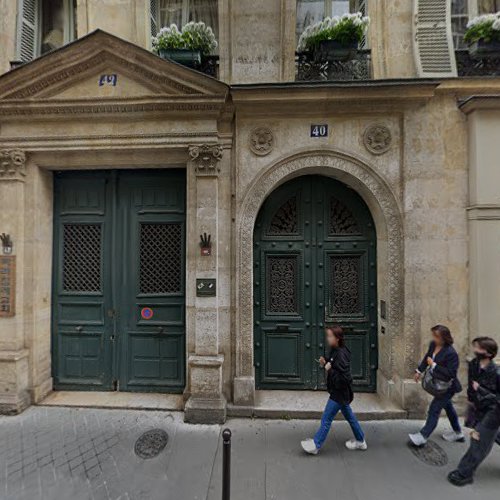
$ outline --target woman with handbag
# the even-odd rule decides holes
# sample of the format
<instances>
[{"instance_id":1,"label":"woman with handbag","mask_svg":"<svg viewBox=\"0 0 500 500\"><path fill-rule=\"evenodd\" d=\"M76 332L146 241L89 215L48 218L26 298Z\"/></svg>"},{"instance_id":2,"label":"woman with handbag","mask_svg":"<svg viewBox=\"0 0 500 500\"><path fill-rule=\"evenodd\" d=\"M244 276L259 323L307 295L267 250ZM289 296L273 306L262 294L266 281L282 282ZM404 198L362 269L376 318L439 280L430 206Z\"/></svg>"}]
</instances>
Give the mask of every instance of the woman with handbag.
<instances>
[{"instance_id":1,"label":"woman with handbag","mask_svg":"<svg viewBox=\"0 0 500 500\"><path fill-rule=\"evenodd\" d=\"M442 325L436 325L431 330L433 339L425 356L416 371L414 379L417 383L423 378L423 388L434 396L429 408L426 423L420 432L408 435L411 443L416 446L424 446L437 426L441 412L444 408L453 430L444 433L442 438L450 442L463 442L465 438L460 425L458 416L452 401L454 395L462 390L457 374L459 366L459 357L453 346L453 339L449 329Z\"/></svg>"}]
</instances>

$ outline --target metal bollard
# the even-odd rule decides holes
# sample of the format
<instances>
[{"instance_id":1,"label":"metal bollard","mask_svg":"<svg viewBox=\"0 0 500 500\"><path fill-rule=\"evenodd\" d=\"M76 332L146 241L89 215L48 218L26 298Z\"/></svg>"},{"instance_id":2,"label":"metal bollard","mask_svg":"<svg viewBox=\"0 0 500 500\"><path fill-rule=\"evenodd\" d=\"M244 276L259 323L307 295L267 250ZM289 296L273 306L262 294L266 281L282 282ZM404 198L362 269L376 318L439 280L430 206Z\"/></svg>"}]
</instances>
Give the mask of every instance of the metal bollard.
<instances>
[{"instance_id":1,"label":"metal bollard","mask_svg":"<svg viewBox=\"0 0 500 500\"><path fill-rule=\"evenodd\" d=\"M231 437L232 435L230 430L226 428L222 431L223 441L223 459L222 482L222 500L230 500L230 494L231 472Z\"/></svg>"}]
</instances>

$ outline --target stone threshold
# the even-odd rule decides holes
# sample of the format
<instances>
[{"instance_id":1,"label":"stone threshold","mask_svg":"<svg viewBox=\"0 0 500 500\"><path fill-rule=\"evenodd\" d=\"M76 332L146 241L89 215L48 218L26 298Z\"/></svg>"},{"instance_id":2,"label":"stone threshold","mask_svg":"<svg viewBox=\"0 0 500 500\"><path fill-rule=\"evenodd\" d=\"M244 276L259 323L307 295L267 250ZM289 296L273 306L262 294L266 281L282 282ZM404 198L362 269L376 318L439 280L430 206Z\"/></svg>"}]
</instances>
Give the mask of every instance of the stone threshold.
<instances>
[{"instance_id":1,"label":"stone threshold","mask_svg":"<svg viewBox=\"0 0 500 500\"><path fill-rule=\"evenodd\" d=\"M184 407L183 394L136 393L128 392L104 392L82 391L53 391L43 400L36 405L41 406L68 407L111 409L157 410L162 411L183 411Z\"/></svg>"},{"instance_id":2,"label":"stone threshold","mask_svg":"<svg viewBox=\"0 0 500 500\"><path fill-rule=\"evenodd\" d=\"M227 411L228 417L243 417L277 419L320 419L327 400L327 393L323 391L318 392L274 390L270 391L262 390L256 392L256 403L254 407L245 407L228 404ZM376 420L391 420L408 418L407 412L393 403L376 394L357 393L352 404L353 409L359 419L363 421ZM338 418L343 418L339 413Z\"/></svg>"},{"instance_id":3,"label":"stone threshold","mask_svg":"<svg viewBox=\"0 0 500 500\"><path fill-rule=\"evenodd\" d=\"M112 409L126 409L152 411L184 411L184 399L182 394L137 393L123 392L63 391L53 391L37 406ZM291 391L274 390L272 391L256 391L256 403L254 407L238 406L228 403L227 408L227 417L242 417L276 419L320 419L327 399L327 392ZM407 419L408 415L406 411L376 394L357 393L352 406L359 419L363 421L376 420Z\"/></svg>"}]
</instances>

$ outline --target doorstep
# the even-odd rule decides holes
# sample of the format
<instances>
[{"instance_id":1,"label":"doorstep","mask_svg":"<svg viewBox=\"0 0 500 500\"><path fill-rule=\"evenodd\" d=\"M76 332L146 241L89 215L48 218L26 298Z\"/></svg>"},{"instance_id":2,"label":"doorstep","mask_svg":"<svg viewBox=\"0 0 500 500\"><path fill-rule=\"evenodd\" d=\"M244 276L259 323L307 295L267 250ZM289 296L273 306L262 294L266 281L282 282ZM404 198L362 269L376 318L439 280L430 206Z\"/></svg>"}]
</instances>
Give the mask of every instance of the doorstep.
<instances>
[{"instance_id":1,"label":"doorstep","mask_svg":"<svg viewBox=\"0 0 500 500\"><path fill-rule=\"evenodd\" d=\"M271 390L273 391L262 390L255 393L255 407L236 406L228 403L227 413L228 417L247 417L277 419L320 419L328 396L326 392ZM376 394L356 393L352 407L360 421L402 419L407 418L407 412L393 403Z\"/></svg>"},{"instance_id":2,"label":"doorstep","mask_svg":"<svg viewBox=\"0 0 500 500\"><path fill-rule=\"evenodd\" d=\"M54 391L38 404L38 406L72 407L89 408L114 409L126 409L172 411L182 411L184 408L183 394L136 393L128 392L104 392L82 391Z\"/></svg>"}]
</instances>

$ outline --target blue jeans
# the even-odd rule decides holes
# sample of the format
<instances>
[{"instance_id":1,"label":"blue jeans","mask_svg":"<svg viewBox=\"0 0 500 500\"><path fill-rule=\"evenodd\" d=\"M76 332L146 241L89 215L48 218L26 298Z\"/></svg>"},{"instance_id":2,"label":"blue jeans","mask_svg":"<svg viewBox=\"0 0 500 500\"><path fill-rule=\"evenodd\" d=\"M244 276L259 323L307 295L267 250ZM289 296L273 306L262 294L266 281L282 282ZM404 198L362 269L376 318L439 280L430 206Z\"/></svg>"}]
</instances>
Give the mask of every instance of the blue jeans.
<instances>
[{"instance_id":1,"label":"blue jeans","mask_svg":"<svg viewBox=\"0 0 500 500\"><path fill-rule=\"evenodd\" d=\"M425 424L421 431L421 433L426 439L430 437L437 425L442 411L444 409L447 415L453 430L457 432L461 432L461 428L458 416L454 407L452 400L453 395L442 398L434 398L429 407L427 419Z\"/></svg>"},{"instance_id":2,"label":"blue jeans","mask_svg":"<svg viewBox=\"0 0 500 500\"><path fill-rule=\"evenodd\" d=\"M324 411L323 414L320 427L314 437L315 444L318 449L322 446L328 434L334 419L338 412L341 411L345 419L350 425L356 440L359 441L364 441L365 437L360 425L349 404L343 405L329 398Z\"/></svg>"}]
</instances>

